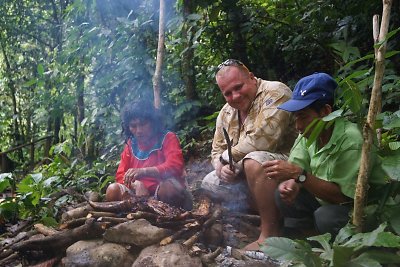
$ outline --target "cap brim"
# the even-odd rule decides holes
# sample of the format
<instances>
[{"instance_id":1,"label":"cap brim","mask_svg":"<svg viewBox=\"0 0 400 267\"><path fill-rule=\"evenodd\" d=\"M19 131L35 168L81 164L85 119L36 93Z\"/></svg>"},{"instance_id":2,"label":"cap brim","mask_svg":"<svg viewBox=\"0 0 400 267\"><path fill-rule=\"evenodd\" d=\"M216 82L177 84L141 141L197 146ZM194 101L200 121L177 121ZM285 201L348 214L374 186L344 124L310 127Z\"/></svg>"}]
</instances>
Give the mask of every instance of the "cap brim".
<instances>
[{"instance_id":1,"label":"cap brim","mask_svg":"<svg viewBox=\"0 0 400 267\"><path fill-rule=\"evenodd\" d=\"M291 112L295 112L303 109L307 107L311 104L317 100L318 99L304 100L299 100L291 99L276 108L284 110Z\"/></svg>"}]
</instances>

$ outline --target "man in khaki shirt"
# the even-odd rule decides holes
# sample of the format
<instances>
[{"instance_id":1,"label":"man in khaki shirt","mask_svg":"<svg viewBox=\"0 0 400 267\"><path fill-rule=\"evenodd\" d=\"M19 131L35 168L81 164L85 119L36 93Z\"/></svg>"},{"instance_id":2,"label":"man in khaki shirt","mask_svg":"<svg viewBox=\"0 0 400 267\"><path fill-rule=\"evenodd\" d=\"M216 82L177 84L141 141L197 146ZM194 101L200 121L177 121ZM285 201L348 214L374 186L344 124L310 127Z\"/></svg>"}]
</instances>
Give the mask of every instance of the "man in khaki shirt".
<instances>
[{"instance_id":1,"label":"man in khaki shirt","mask_svg":"<svg viewBox=\"0 0 400 267\"><path fill-rule=\"evenodd\" d=\"M274 81L266 81L255 77L244 64L237 60L229 59L218 66L216 80L220 90L227 102L221 110L217 119L211 154L214 170L203 179L202 188L210 192L211 196L222 201L227 208L233 211L248 208L245 203L249 203L259 213L261 220L261 234L257 240L244 248L248 250L258 250L260 244L268 237L279 235L279 213L276 206L272 206L267 203L274 203L274 192L277 187L277 182L266 177L261 164L267 161L277 159L286 159L297 135L292 116L286 111L278 110L277 106L290 99L291 95L290 89L282 83ZM230 169L226 142L223 133L223 127L227 130L229 137L232 141L232 157L234 164L234 170Z\"/></svg>"}]
</instances>

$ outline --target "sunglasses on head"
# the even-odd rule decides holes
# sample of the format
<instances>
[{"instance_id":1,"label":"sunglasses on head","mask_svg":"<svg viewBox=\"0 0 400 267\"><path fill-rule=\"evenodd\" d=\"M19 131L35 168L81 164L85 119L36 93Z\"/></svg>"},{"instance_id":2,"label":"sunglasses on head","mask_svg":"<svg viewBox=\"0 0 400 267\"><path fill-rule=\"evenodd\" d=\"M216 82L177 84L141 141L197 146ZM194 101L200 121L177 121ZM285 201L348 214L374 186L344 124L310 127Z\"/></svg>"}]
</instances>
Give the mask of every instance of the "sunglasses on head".
<instances>
[{"instance_id":1,"label":"sunglasses on head","mask_svg":"<svg viewBox=\"0 0 400 267\"><path fill-rule=\"evenodd\" d=\"M227 66L243 66L246 70L247 68L241 61L234 59L228 59L226 60L217 66L216 71L216 73L224 67Z\"/></svg>"}]
</instances>

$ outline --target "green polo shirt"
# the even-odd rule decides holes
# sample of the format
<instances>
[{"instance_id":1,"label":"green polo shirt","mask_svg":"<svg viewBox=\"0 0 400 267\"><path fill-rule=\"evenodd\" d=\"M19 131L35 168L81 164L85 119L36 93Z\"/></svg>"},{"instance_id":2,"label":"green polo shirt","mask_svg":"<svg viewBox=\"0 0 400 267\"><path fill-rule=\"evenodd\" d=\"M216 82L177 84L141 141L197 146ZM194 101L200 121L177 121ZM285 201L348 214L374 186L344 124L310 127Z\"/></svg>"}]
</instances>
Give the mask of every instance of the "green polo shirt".
<instances>
[{"instance_id":1,"label":"green polo shirt","mask_svg":"<svg viewBox=\"0 0 400 267\"><path fill-rule=\"evenodd\" d=\"M357 125L342 118L335 119L332 135L328 143L319 150L315 142L307 148L306 144L307 140L299 135L291 151L289 161L301 167L321 179L338 184L343 194L353 199L359 170L363 140L361 132ZM374 150L371 155L371 165L370 184L383 184L385 181L385 175L381 167L380 160Z\"/></svg>"}]
</instances>

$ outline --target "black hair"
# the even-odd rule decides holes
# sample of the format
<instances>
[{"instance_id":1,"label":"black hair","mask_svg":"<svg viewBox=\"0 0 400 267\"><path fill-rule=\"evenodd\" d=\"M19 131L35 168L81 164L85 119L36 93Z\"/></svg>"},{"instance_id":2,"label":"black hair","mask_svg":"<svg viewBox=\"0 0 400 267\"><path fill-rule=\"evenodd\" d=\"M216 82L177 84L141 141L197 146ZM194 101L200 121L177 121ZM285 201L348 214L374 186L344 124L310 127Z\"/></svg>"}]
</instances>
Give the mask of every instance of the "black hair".
<instances>
[{"instance_id":1,"label":"black hair","mask_svg":"<svg viewBox=\"0 0 400 267\"><path fill-rule=\"evenodd\" d=\"M332 111L334 107L334 99L319 99L317 100L308 106L306 107L313 110L318 113L323 109L326 104L330 105L332 107Z\"/></svg>"},{"instance_id":2,"label":"black hair","mask_svg":"<svg viewBox=\"0 0 400 267\"><path fill-rule=\"evenodd\" d=\"M160 134L163 132L164 128L163 122L161 116L160 111L154 107L154 106L150 101L141 99L142 100L136 100L132 102L127 103L124 107L121 114L122 124L122 134L126 140L131 137L131 133L129 129L129 124L132 120L137 119L141 121L149 121L153 130L154 130L156 134Z\"/></svg>"}]
</instances>

